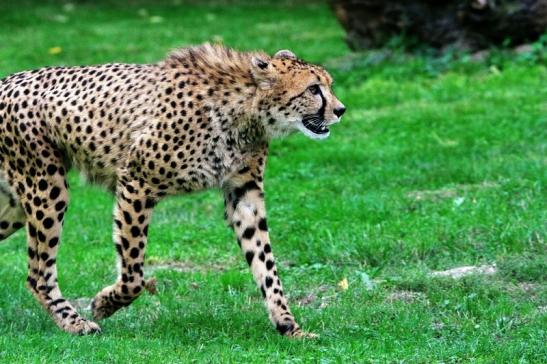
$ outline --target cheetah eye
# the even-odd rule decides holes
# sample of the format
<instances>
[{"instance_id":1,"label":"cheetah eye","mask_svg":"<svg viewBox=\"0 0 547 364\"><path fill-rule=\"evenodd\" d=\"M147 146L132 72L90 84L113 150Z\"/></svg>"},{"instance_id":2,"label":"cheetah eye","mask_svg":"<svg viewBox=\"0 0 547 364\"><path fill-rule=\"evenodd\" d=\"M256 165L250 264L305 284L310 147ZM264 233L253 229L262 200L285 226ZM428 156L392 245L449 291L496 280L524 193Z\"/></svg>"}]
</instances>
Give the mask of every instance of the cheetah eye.
<instances>
[{"instance_id":1,"label":"cheetah eye","mask_svg":"<svg viewBox=\"0 0 547 364\"><path fill-rule=\"evenodd\" d=\"M320 89L318 85L312 85L308 87L308 90L314 95L318 95L320 93Z\"/></svg>"}]
</instances>

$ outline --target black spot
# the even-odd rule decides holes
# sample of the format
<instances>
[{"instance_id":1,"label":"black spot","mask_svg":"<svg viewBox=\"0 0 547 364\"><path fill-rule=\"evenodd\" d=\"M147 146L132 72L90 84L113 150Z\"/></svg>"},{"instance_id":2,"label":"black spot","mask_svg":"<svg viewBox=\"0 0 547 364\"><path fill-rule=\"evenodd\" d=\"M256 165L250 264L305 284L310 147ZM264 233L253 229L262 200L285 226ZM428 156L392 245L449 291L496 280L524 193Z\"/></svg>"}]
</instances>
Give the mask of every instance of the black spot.
<instances>
[{"instance_id":1,"label":"black spot","mask_svg":"<svg viewBox=\"0 0 547 364\"><path fill-rule=\"evenodd\" d=\"M139 228L137 226L133 226L131 229L131 233L133 237L137 237L139 236L141 232Z\"/></svg>"},{"instance_id":2,"label":"black spot","mask_svg":"<svg viewBox=\"0 0 547 364\"><path fill-rule=\"evenodd\" d=\"M264 252L267 253L271 253L271 245L269 244L265 244L264 248Z\"/></svg>"},{"instance_id":3,"label":"black spot","mask_svg":"<svg viewBox=\"0 0 547 364\"><path fill-rule=\"evenodd\" d=\"M121 238L122 244L124 249L127 250L129 247L129 242L126 238L122 237Z\"/></svg>"},{"instance_id":4,"label":"black spot","mask_svg":"<svg viewBox=\"0 0 547 364\"><path fill-rule=\"evenodd\" d=\"M130 252L130 256L133 258L137 258L139 255L139 249L137 248L132 248Z\"/></svg>"},{"instance_id":5,"label":"black spot","mask_svg":"<svg viewBox=\"0 0 547 364\"><path fill-rule=\"evenodd\" d=\"M256 229L253 227L249 227L245 229L242 235L243 238L246 239L250 239L254 236Z\"/></svg>"},{"instance_id":6,"label":"black spot","mask_svg":"<svg viewBox=\"0 0 547 364\"><path fill-rule=\"evenodd\" d=\"M266 263L266 267L269 271L270 270L273 268L274 264L275 263L271 260L268 260Z\"/></svg>"},{"instance_id":7,"label":"black spot","mask_svg":"<svg viewBox=\"0 0 547 364\"><path fill-rule=\"evenodd\" d=\"M240 174L244 174L250 171L250 168L247 166L244 167L237 172Z\"/></svg>"},{"instance_id":8,"label":"black spot","mask_svg":"<svg viewBox=\"0 0 547 364\"><path fill-rule=\"evenodd\" d=\"M49 195L50 199L54 200L58 198L60 194L61 190L56 186L54 186L51 190Z\"/></svg>"},{"instance_id":9,"label":"black spot","mask_svg":"<svg viewBox=\"0 0 547 364\"><path fill-rule=\"evenodd\" d=\"M51 259L47 261L46 262L46 267L50 267L55 264L56 260L57 259Z\"/></svg>"},{"instance_id":10,"label":"black spot","mask_svg":"<svg viewBox=\"0 0 547 364\"><path fill-rule=\"evenodd\" d=\"M43 224L44 228L49 229L53 226L54 222L53 219L52 219L48 217L43 220Z\"/></svg>"},{"instance_id":11,"label":"black spot","mask_svg":"<svg viewBox=\"0 0 547 364\"><path fill-rule=\"evenodd\" d=\"M66 203L63 201L58 202L55 206L55 210L58 211L63 211L65 209Z\"/></svg>"},{"instance_id":12,"label":"black spot","mask_svg":"<svg viewBox=\"0 0 547 364\"><path fill-rule=\"evenodd\" d=\"M267 276L265 280L265 283L267 288L271 287L273 283L273 279L271 277Z\"/></svg>"},{"instance_id":13,"label":"black spot","mask_svg":"<svg viewBox=\"0 0 547 364\"><path fill-rule=\"evenodd\" d=\"M267 222L265 218L261 218L259 221L258 226L260 230L264 231L268 231L268 229Z\"/></svg>"},{"instance_id":14,"label":"black spot","mask_svg":"<svg viewBox=\"0 0 547 364\"><path fill-rule=\"evenodd\" d=\"M35 226L33 224L29 223L28 226L28 232L31 237L36 237L37 233Z\"/></svg>"},{"instance_id":15,"label":"black spot","mask_svg":"<svg viewBox=\"0 0 547 364\"><path fill-rule=\"evenodd\" d=\"M50 306L55 306L61 303L65 302L67 301L63 298L61 298L50 302L49 305Z\"/></svg>"},{"instance_id":16,"label":"black spot","mask_svg":"<svg viewBox=\"0 0 547 364\"><path fill-rule=\"evenodd\" d=\"M51 164L47 166L47 172L50 176L54 175L57 171L57 166L56 166L52 164Z\"/></svg>"},{"instance_id":17,"label":"black spot","mask_svg":"<svg viewBox=\"0 0 547 364\"><path fill-rule=\"evenodd\" d=\"M252 251L247 251L245 255L245 257L249 266L251 266L252 261L254 257L254 252Z\"/></svg>"},{"instance_id":18,"label":"black spot","mask_svg":"<svg viewBox=\"0 0 547 364\"><path fill-rule=\"evenodd\" d=\"M132 224L132 218L130 214L126 211L123 211L123 214L125 221L128 225Z\"/></svg>"},{"instance_id":19,"label":"black spot","mask_svg":"<svg viewBox=\"0 0 547 364\"><path fill-rule=\"evenodd\" d=\"M258 59L256 60L257 64L256 65L261 69L265 69L268 65L268 63L262 60Z\"/></svg>"},{"instance_id":20,"label":"black spot","mask_svg":"<svg viewBox=\"0 0 547 364\"><path fill-rule=\"evenodd\" d=\"M15 229L19 229L23 227L23 223L19 222L16 222L12 224L12 227Z\"/></svg>"},{"instance_id":21,"label":"black spot","mask_svg":"<svg viewBox=\"0 0 547 364\"><path fill-rule=\"evenodd\" d=\"M137 200L136 199L133 203L133 205L135 212L139 213L142 209L142 205L141 201Z\"/></svg>"},{"instance_id":22,"label":"black spot","mask_svg":"<svg viewBox=\"0 0 547 364\"><path fill-rule=\"evenodd\" d=\"M59 238L57 237L55 237L51 239L50 240L48 244L50 248L51 248L55 247L58 243L59 242Z\"/></svg>"},{"instance_id":23,"label":"black spot","mask_svg":"<svg viewBox=\"0 0 547 364\"><path fill-rule=\"evenodd\" d=\"M294 325L291 323L277 323L276 326L277 331L281 334L283 335L289 332L290 332L294 329Z\"/></svg>"},{"instance_id":24,"label":"black spot","mask_svg":"<svg viewBox=\"0 0 547 364\"><path fill-rule=\"evenodd\" d=\"M41 179L38 184L38 188L42 191L44 191L48 188L48 184L46 180L42 179Z\"/></svg>"}]
</instances>

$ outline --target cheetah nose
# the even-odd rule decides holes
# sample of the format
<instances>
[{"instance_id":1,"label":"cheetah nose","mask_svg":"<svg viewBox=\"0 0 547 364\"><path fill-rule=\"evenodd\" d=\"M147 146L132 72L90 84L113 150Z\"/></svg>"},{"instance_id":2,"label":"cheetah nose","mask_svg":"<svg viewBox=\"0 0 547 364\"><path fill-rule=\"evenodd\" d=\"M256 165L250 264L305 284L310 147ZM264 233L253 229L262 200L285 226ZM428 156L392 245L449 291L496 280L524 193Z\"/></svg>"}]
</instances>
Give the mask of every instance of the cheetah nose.
<instances>
[{"instance_id":1,"label":"cheetah nose","mask_svg":"<svg viewBox=\"0 0 547 364\"><path fill-rule=\"evenodd\" d=\"M333 112L336 116L340 118L345 112L346 110L346 108L342 106L343 107L338 107L333 110Z\"/></svg>"}]
</instances>

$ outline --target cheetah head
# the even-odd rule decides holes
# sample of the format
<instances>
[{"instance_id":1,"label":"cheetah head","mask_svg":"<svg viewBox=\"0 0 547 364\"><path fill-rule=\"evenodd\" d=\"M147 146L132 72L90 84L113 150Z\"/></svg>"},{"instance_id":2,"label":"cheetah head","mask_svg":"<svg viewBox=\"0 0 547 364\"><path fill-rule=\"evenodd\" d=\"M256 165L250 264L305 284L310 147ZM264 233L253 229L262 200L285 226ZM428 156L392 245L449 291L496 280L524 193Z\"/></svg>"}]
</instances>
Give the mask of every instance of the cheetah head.
<instances>
[{"instance_id":1,"label":"cheetah head","mask_svg":"<svg viewBox=\"0 0 547 364\"><path fill-rule=\"evenodd\" d=\"M323 139L328 137L330 133L329 126L340 121L346 107L334 96L332 89L332 78L323 68L301 61L291 52L287 50L281 50L272 57L254 56L251 61L252 74L257 86L258 111L266 133L272 138L286 135L298 131L313 139Z\"/></svg>"}]
</instances>

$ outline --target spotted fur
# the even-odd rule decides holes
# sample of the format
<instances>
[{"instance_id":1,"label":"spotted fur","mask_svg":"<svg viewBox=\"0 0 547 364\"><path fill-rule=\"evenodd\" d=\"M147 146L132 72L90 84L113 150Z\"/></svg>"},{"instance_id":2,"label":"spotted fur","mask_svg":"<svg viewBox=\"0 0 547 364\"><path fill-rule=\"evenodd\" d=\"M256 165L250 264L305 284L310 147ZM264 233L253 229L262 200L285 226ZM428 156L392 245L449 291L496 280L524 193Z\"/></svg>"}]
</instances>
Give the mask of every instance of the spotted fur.
<instances>
[{"instance_id":1,"label":"spotted fur","mask_svg":"<svg viewBox=\"0 0 547 364\"><path fill-rule=\"evenodd\" d=\"M118 281L98 293L92 303L94 319L102 319L134 301L144 290L143 268L149 223L154 206L165 196L218 187L224 190L227 222L235 231L237 239L266 304L271 321L282 335L303 336L290 310L277 272L269 238L264 201L263 176L270 139L300 130L310 137L322 138L328 135L328 126L339 120L344 108L331 92L331 77L322 68L300 61L289 51L281 51L272 57L260 52L242 53L224 47L207 45L177 50L156 65L114 64L78 67L52 67L14 74L0 81L0 241L26 224L28 248L28 287L61 328L69 333L82 334L100 331L98 324L80 316L69 302L63 298L57 282L56 259L64 217L69 201L66 173L71 168L78 169L92 181L105 186L116 195L113 226L115 246L120 262Z\"/></svg>"}]
</instances>

